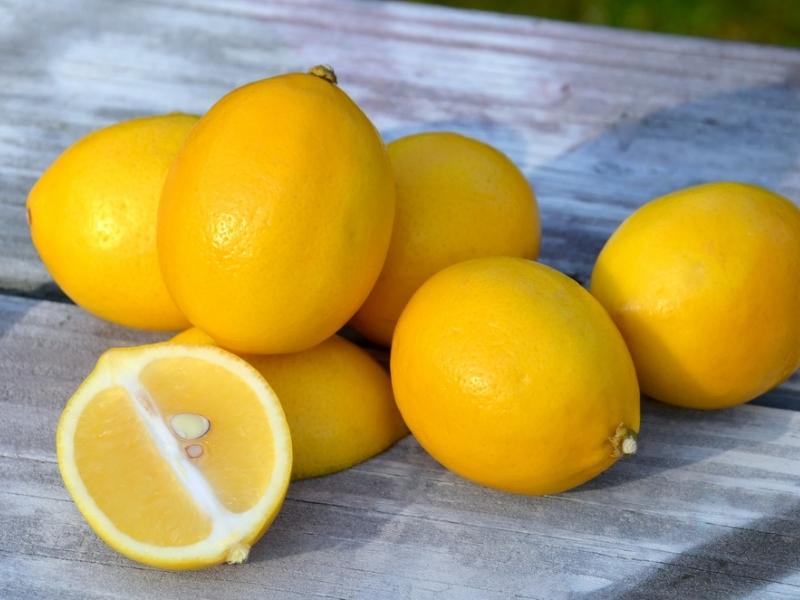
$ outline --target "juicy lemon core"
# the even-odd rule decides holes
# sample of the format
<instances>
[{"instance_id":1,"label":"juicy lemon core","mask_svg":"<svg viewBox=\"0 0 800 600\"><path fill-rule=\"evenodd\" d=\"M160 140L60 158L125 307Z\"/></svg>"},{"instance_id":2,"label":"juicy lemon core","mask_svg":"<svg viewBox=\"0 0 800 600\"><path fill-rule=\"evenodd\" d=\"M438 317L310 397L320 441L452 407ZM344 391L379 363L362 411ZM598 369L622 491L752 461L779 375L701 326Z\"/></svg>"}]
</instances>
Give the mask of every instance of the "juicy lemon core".
<instances>
[{"instance_id":1,"label":"juicy lemon core","mask_svg":"<svg viewBox=\"0 0 800 600\"><path fill-rule=\"evenodd\" d=\"M291 468L291 443L285 418L276 397L261 376L237 357L217 348L160 344L129 349L113 349L102 356L93 372L66 405L57 433L58 462L63 478L78 507L93 529L116 550L137 561L168 568L194 568L222 562L241 562L275 516L285 494Z\"/></svg>"}]
</instances>

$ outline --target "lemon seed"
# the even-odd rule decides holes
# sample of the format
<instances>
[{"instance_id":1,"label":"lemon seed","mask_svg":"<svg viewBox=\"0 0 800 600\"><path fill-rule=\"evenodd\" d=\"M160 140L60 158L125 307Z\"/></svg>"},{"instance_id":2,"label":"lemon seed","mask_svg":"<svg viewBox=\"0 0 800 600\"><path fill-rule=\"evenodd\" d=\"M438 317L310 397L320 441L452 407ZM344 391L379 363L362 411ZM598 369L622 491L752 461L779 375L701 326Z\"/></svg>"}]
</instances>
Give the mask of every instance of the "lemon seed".
<instances>
[{"instance_id":1,"label":"lemon seed","mask_svg":"<svg viewBox=\"0 0 800 600\"><path fill-rule=\"evenodd\" d=\"M210 430L210 423L208 419L200 415L189 413L182 413L171 416L170 425L175 434L182 439L187 440L197 439L205 435Z\"/></svg>"}]
</instances>

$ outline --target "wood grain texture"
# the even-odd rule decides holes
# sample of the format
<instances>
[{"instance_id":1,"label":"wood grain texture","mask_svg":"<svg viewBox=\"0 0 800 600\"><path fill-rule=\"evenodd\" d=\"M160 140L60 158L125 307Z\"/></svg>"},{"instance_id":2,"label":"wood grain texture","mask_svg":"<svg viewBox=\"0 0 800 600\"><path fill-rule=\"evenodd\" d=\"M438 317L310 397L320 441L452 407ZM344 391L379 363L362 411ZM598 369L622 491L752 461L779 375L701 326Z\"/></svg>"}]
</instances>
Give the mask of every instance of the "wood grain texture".
<instances>
[{"instance_id":1,"label":"wood grain texture","mask_svg":"<svg viewBox=\"0 0 800 600\"><path fill-rule=\"evenodd\" d=\"M245 565L179 575L146 568L116 555L90 532L63 489L55 464L53 435L60 408L106 347L162 339L105 324L67 304L40 300L61 297L36 257L27 234L23 201L36 176L70 143L91 130L124 118L173 110L201 113L230 88L257 78L325 62L335 65L342 86L362 105L388 140L419 130L451 129L486 140L509 154L535 186L544 218L543 260L586 281L597 251L615 226L644 200L682 186L714 179L750 180L800 200L800 55L798 51L620 31L399 3L315 0L47 1L0 0L0 290L34 299L0 295L0 598L113 598L535 598L800 598L800 413L754 406L703 414L645 402L641 452L585 486L557 497L523 498L481 489L441 469L410 437L376 458L338 475L294 484L279 518ZM800 376L758 401L783 406L799 403Z\"/></svg>"},{"instance_id":2,"label":"wood grain texture","mask_svg":"<svg viewBox=\"0 0 800 600\"><path fill-rule=\"evenodd\" d=\"M586 281L597 251L616 225L639 204L665 192L701 181L731 179L759 183L800 200L800 51L638 33L399 3L313 0L254 1L250 0L141 0L122 3L103 0L65 0L58 3L0 0L0 181L0 246L5 250L0 269L0 287L39 296L54 291L29 242L23 208L25 197L38 174L70 143L91 130L127 117L177 110L201 113L225 92L250 80L323 62L335 65L342 85L372 117L387 140L419 130L450 129L481 138L505 151L524 171L539 194L544 226L543 260Z\"/></svg>"},{"instance_id":3,"label":"wood grain texture","mask_svg":"<svg viewBox=\"0 0 800 600\"><path fill-rule=\"evenodd\" d=\"M293 484L279 518L243 567L220 567L200 573L178 574L148 569L122 558L99 541L84 523L61 484L55 462L53 436L60 409L106 347L161 339L103 323L73 306L0 295L0 598L312 598L542 598L792 598L800 595L800 412L750 406L710 413L673 409L653 403L645 403L640 453L581 488L555 497L529 498L494 492L471 484L440 468L410 437L375 459L336 475ZM797 394L800 382L793 379L776 392Z\"/></svg>"}]
</instances>

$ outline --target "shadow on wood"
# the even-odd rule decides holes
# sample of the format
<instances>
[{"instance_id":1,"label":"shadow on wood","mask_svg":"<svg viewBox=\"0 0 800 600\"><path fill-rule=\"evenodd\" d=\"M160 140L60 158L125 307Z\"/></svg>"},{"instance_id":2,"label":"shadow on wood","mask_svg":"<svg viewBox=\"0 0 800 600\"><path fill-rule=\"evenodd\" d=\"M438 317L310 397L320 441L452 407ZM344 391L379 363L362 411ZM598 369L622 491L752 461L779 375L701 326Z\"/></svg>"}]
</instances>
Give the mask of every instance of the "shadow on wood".
<instances>
[{"instance_id":1,"label":"shadow on wood","mask_svg":"<svg viewBox=\"0 0 800 600\"><path fill-rule=\"evenodd\" d=\"M800 502L787 512L753 521L745 528L731 528L730 533L677 555L673 561L653 566L648 573L623 580L591 597L599 599L634 600L648 598L756 598L760 589L790 575L797 577L800 572ZM747 557L740 561L738 557Z\"/></svg>"}]
</instances>

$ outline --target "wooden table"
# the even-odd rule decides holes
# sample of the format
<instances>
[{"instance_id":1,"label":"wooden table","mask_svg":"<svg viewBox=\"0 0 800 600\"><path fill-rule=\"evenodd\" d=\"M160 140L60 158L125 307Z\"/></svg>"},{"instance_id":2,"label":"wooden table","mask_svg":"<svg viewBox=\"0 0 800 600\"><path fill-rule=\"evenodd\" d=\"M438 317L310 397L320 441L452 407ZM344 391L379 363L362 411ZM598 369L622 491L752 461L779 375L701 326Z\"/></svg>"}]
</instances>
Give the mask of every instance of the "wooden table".
<instances>
[{"instance_id":1,"label":"wooden table","mask_svg":"<svg viewBox=\"0 0 800 600\"><path fill-rule=\"evenodd\" d=\"M161 338L104 324L70 305L52 283L30 244L23 206L34 179L65 146L92 129L127 117L176 110L202 112L225 91L253 79L322 62L335 65L342 87L358 100L388 140L418 130L451 129L481 138L503 149L528 175L539 195L544 222L543 260L585 281L597 252L615 225L645 200L675 188L707 180L733 179L756 182L800 200L800 51L638 33L398 3L344 1L138 0L129 2L0 0L0 433L0 598L368 598L800 598L800 412L800 381L796 378L752 405L713 413L686 412L645 401L640 453L585 486L561 495L527 499L478 488L441 469L410 437L382 455L346 472L292 485L283 511L246 565L182 574L147 569L112 552L90 532L62 487L54 459L53 431L62 405L105 347Z\"/></svg>"}]
</instances>

